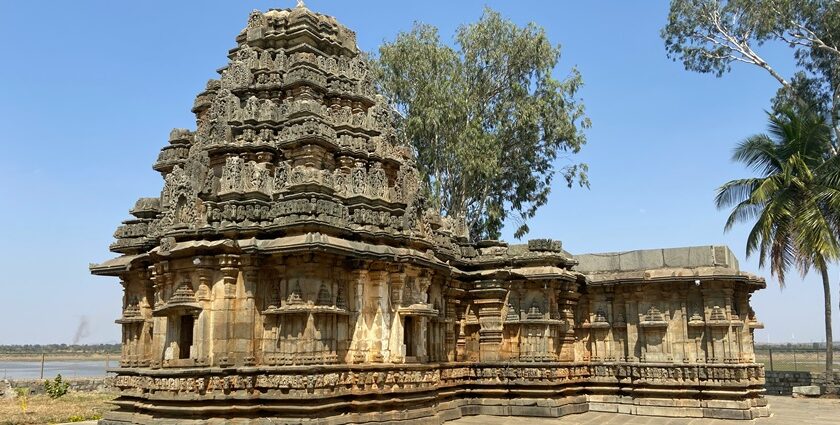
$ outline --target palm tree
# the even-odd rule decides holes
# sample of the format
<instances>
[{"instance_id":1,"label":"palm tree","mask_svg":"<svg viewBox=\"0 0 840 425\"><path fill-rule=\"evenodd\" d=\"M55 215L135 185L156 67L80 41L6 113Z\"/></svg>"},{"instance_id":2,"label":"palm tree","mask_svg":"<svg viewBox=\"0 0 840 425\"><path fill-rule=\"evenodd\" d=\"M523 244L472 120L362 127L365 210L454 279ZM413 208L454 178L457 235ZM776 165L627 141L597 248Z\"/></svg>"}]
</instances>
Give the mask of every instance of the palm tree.
<instances>
[{"instance_id":1,"label":"palm tree","mask_svg":"<svg viewBox=\"0 0 840 425\"><path fill-rule=\"evenodd\" d=\"M826 372L831 373L833 365L833 345L828 264L840 258L840 245L838 241L840 208L840 159L830 154L831 129L820 116L809 111L786 109L769 116L768 133L750 136L734 149L733 160L744 164L758 173L759 177L731 180L718 189L715 201L719 209L733 207L725 226L727 232L735 223L755 221L746 241L746 255L758 252L760 268L769 261L771 274L777 277L780 284L784 288L786 272L794 266L804 277L813 266L823 279L826 343Z\"/></svg>"}]
</instances>

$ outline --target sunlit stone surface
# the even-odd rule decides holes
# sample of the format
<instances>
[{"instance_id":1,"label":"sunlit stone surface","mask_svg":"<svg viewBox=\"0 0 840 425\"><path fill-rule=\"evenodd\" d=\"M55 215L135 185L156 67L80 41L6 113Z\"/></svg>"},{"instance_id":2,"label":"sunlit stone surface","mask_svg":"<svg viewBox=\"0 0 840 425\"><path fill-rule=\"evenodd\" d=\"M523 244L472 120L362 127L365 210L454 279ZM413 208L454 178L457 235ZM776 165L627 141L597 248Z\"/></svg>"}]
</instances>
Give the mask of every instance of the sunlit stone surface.
<instances>
[{"instance_id":1,"label":"sunlit stone surface","mask_svg":"<svg viewBox=\"0 0 840 425\"><path fill-rule=\"evenodd\" d=\"M554 240L532 240L522 246L495 242L469 243L464 224L425 209L410 149L398 138L387 102L375 93L366 64L360 59L354 33L330 18L301 7L252 13L218 80L211 80L195 100L197 130L174 129L154 166L166 181L159 197L139 199L110 249L122 256L91 267L93 274L119 277L123 287L123 353L116 383L122 392L116 409L102 423L308 423L333 424L406 421L435 424L467 414L557 416L592 410L668 416L749 419L766 415L763 366L754 363L752 330L759 326L749 305L750 293L766 285L760 278L741 272L727 247L699 247L571 256Z\"/></svg>"}]
</instances>

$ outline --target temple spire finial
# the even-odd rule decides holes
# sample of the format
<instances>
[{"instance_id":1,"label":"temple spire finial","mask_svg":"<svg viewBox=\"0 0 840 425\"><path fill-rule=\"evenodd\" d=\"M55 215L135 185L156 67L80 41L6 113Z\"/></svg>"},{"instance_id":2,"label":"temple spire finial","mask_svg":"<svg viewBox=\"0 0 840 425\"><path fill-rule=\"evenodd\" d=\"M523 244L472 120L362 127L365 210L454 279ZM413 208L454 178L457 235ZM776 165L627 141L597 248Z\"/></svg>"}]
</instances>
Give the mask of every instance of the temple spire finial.
<instances>
[{"instance_id":1,"label":"temple spire finial","mask_svg":"<svg viewBox=\"0 0 840 425\"><path fill-rule=\"evenodd\" d=\"M304 2L304 0L296 0L296 7L299 8L305 8L306 6Z\"/></svg>"}]
</instances>

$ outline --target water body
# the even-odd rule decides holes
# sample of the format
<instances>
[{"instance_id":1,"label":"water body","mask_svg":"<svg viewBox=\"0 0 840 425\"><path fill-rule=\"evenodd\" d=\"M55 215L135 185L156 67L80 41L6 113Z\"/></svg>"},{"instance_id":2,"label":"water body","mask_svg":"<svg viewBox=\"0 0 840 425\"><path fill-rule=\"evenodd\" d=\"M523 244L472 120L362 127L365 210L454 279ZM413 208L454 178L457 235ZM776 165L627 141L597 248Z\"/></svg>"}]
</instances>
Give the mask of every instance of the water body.
<instances>
[{"instance_id":1,"label":"water body","mask_svg":"<svg viewBox=\"0 0 840 425\"><path fill-rule=\"evenodd\" d=\"M44 378L54 378L57 374L61 374L64 378L87 377L104 377L108 375L106 371L107 368L114 368L119 366L118 361L112 360L106 365L106 360L82 360L52 361L48 359L44 364ZM41 361L0 361L0 379L38 379L41 375Z\"/></svg>"}]
</instances>

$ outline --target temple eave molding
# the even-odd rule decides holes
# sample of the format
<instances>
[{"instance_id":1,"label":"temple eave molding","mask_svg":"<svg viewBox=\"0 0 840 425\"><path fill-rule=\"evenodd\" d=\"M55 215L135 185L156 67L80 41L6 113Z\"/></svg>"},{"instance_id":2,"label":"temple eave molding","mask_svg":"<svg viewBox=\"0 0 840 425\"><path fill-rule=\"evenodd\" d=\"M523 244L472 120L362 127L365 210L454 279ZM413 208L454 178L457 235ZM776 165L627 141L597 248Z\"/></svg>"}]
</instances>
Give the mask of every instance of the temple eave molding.
<instances>
[{"instance_id":1,"label":"temple eave molding","mask_svg":"<svg viewBox=\"0 0 840 425\"><path fill-rule=\"evenodd\" d=\"M715 280L737 281L761 288L766 288L766 283L764 279L755 275L731 269L709 267L707 268L674 269L648 270L618 273L585 273L588 285L594 286L603 285L630 284L664 282L705 282Z\"/></svg>"},{"instance_id":2,"label":"temple eave molding","mask_svg":"<svg viewBox=\"0 0 840 425\"><path fill-rule=\"evenodd\" d=\"M268 239L225 239L212 241L198 240L171 243L166 247L156 247L147 254L119 256L100 264L93 264L89 267L93 273L99 275L114 275L129 270L132 263L145 260L181 258L197 255L208 255L228 253L242 253L259 255L282 254L319 253L336 254L376 260L411 260L443 268L449 267L433 254L409 248L400 248L357 241L352 241L319 233L308 233L306 234Z\"/></svg>"},{"instance_id":3,"label":"temple eave molding","mask_svg":"<svg viewBox=\"0 0 840 425\"><path fill-rule=\"evenodd\" d=\"M89 269L92 274L100 276L118 276L122 273L132 270L132 264L149 258L149 254L140 254L136 255L124 255L110 259L102 263L89 265Z\"/></svg>"}]
</instances>

